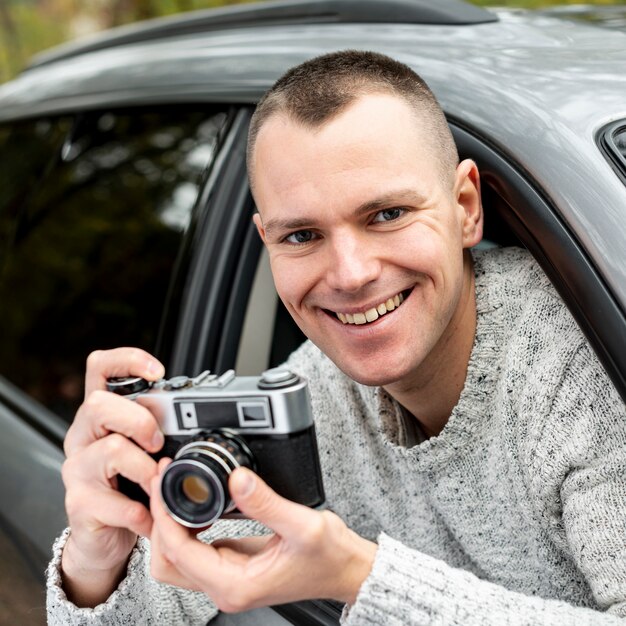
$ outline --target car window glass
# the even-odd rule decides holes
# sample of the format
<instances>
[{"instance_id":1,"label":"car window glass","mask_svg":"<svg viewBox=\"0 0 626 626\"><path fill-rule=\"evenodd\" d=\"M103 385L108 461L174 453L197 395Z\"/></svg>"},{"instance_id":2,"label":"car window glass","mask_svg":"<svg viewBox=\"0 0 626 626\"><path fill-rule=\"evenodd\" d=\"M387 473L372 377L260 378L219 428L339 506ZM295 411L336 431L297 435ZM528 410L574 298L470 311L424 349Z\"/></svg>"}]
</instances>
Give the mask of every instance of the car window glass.
<instances>
[{"instance_id":1,"label":"car window glass","mask_svg":"<svg viewBox=\"0 0 626 626\"><path fill-rule=\"evenodd\" d=\"M43 119L0 126L0 266L6 260L5 255L11 238L18 227L19 209L25 204L40 180L44 177L54 163L61 146L71 127L72 120L68 117L53 119Z\"/></svg>"},{"instance_id":2,"label":"car window glass","mask_svg":"<svg viewBox=\"0 0 626 626\"><path fill-rule=\"evenodd\" d=\"M0 373L50 408L70 419L81 400L85 358L92 349L132 344L153 351L177 259L205 173L214 156L228 117L226 111L172 107L148 110L107 111L82 115L69 128L51 167L33 163L38 173L29 175L35 187L18 198L17 208L0 188L0 207L6 221L19 224L11 233L8 257L0 277L0 326L4 335L0 347ZM4 150L13 147L16 160L18 129L5 126L0 145L4 160L14 158ZM36 141L39 121L19 127L19 133ZM16 176L27 178L18 168Z\"/></svg>"}]
</instances>

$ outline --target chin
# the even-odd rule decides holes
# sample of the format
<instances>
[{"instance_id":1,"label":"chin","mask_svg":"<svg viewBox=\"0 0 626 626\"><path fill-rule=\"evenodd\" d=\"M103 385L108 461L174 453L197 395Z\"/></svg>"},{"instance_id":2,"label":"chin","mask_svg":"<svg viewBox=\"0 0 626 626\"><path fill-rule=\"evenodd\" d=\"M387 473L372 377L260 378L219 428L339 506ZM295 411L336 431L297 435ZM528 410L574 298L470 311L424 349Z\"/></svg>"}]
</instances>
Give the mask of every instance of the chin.
<instances>
[{"instance_id":1,"label":"chin","mask_svg":"<svg viewBox=\"0 0 626 626\"><path fill-rule=\"evenodd\" d=\"M384 366L386 367L372 366L368 363L347 363L341 359L335 359L331 356L330 358L341 371L357 383L368 386L379 387L390 385L399 381L405 378L410 374L410 370L406 367L406 363L403 367L398 366L394 367Z\"/></svg>"}]
</instances>

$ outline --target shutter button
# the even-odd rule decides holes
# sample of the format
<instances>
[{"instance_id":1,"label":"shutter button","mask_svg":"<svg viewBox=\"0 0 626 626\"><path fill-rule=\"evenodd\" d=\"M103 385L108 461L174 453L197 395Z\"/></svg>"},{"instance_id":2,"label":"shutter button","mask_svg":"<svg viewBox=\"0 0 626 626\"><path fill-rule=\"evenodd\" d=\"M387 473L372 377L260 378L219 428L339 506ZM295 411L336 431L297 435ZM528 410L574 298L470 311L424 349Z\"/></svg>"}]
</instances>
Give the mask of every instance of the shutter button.
<instances>
[{"instance_id":1,"label":"shutter button","mask_svg":"<svg viewBox=\"0 0 626 626\"><path fill-rule=\"evenodd\" d=\"M273 368L263 372L257 386L262 389L274 389L286 387L298 382L298 376L289 370L282 368Z\"/></svg>"},{"instance_id":2,"label":"shutter button","mask_svg":"<svg viewBox=\"0 0 626 626\"><path fill-rule=\"evenodd\" d=\"M166 390L178 390L188 386L193 382L189 377L185 376L177 376L168 380L166 384Z\"/></svg>"}]
</instances>

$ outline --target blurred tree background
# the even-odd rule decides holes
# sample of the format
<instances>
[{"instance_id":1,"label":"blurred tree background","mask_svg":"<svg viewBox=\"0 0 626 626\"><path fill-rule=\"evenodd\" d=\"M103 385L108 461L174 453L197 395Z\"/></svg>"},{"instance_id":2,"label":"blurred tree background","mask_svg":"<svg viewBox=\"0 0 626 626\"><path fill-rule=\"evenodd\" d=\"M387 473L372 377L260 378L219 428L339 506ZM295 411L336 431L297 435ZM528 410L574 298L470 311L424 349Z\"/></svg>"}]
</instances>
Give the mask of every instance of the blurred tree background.
<instances>
[{"instance_id":1,"label":"blurred tree background","mask_svg":"<svg viewBox=\"0 0 626 626\"><path fill-rule=\"evenodd\" d=\"M4 82L19 72L35 53L63 42L81 37L109 28L142 20L193 10L249 2L255 0L91 0L87 1L75 0L0 0L0 82ZM579 4L581 0L470 0L475 4L486 6L499 6L536 8L567 4ZM626 0L588 0L585 4L626 5Z\"/></svg>"}]
</instances>

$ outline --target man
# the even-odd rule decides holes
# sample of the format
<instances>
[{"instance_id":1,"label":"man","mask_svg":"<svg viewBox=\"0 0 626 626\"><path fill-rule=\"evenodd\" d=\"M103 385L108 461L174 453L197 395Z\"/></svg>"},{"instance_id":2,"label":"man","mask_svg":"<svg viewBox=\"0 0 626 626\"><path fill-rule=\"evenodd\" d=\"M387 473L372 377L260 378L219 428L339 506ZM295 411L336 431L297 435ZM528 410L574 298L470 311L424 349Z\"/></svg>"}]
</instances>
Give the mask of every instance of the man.
<instances>
[{"instance_id":1,"label":"man","mask_svg":"<svg viewBox=\"0 0 626 626\"><path fill-rule=\"evenodd\" d=\"M316 596L346 601L345 624L618 624L626 615L626 413L577 327L529 255L518 249L471 255L483 232L478 174L473 161L460 162L443 115L424 83L408 68L381 55L347 51L314 59L288 72L259 104L250 132L248 160L250 178L259 213L254 220L267 247L278 294L309 340L289 360L290 367L309 378L330 511L317 512L281 499L248 470L234 471L229 487L239 509L274 532L248 522L222 522L211 528L210 537L259 535L204 544L167 516L157 496L159 467L141 450L157 451L163 443L153 416L139 404L102 392L106 376L137 375L153 380L163 375L163 367L146 353L128 348L93 354L88 361L85 402L67 436L64 474L70 530L58 541L49 573L50 623L204 623L218 608L230 612ZM141 484L152 495L150 512L114 491L117 473ZM150 544L152 577L175 586L158 585L144 568Z\"/></svg>"}]
</instances>

